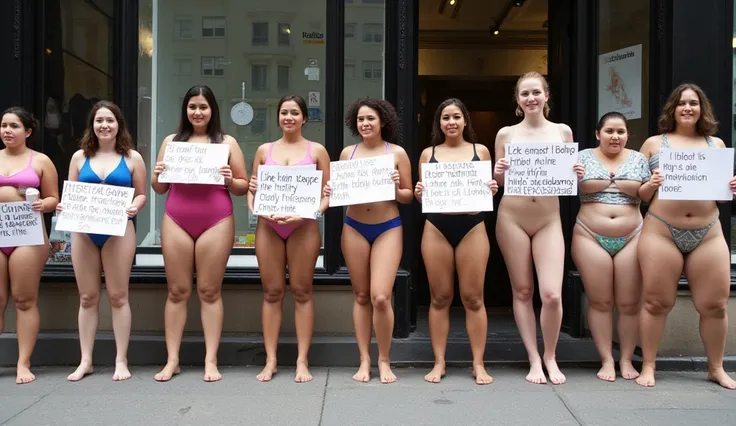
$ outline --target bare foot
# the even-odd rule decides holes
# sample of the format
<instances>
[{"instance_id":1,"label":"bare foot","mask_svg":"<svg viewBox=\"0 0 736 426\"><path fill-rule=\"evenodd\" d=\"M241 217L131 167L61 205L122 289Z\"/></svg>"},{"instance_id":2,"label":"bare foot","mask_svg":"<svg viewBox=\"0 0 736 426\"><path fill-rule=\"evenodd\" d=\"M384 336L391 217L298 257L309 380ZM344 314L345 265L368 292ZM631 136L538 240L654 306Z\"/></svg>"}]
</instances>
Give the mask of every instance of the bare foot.
<instances>
[{"instance_id":1,"label":"bare foot","mask_svg":"<svg viewBox=\"0 0 736 426\"><path fill-rule=\"evenodd\" d=\"M115 381L123 381L127 380L131 378L131 374L128 368L127 360L123 361L116 361L116 366L112 380Z\"/></svg>"},{"instance_id":2,"label":"bare foot","mask_svg":"<svg viewBox=\"0 0 736 426\"><path fill-rule=\"evenodd\" d=\"M219 371L216 363L212 362L205 362L205 372L203 380L206 382L214 382L219 381L223 378Z\"/></svg>"},{"instance_id":3,"label":"bare foot","mask_svg":"<svg viewBox=\"0 0 736 426\"><path fill-rule=\"evenodd\" d=\"M67 381L75 382L79 381L85 377L85 376L93 373L93 367L91 362L86 361L82 361L75 371L67 377Z\"/></svg>"},{"instance_id":4,"label":"bare foot","mask_svg":"<svg viewBox=\"0 0 736 426\"><path fill-rule=\"evenodd\" d=\"M655 387L654 369L652 367L648 367L644 366L641 371L641 373L637 379L636 378L636 383L641 386L646 387Z\"/></svg>"},{"instance_id":5,"label":"bare foot","mask_svg":"<svg viewBox=\"0 0 736 426\"><path fill-rule=\"evenodd\" d=\"M36 379L35 375L31 373L30 368L24 365L19 364L17 367L17 371L16 384L27 384L32 382Z\"/></svg>"},{"instance_id":6,"label":"bare foot","mask_svg":"<svg viewBox=\"0 0 736 426\"><path fill-rule=\"evenodd\" d=\"M181 371L178 362L167 362L164 368L158 373L154 377L155 380L161 382L166 382L170 380L175 375L180 374Z\"/></svg>"},{"instance_id":7,"label":"bare foot","mask_svg":"<svg viewBox=\"0 0 736 426\"><path fill-rule=\"evenodd\" d=\"M379 361L378 366L379 374L381 383L385 384L392 383L396 382L397 378L392 371L389 361Z\"/></svg>"},{"instance_id":8,"label":"bare foot","mask_svg":"<svg viewBox=\"0 0 736 426\"><path fill-rule=\"evenodd\" d=\"M639 377L639 373L633 366L631 361L621 361L619 362L621 373L621 375L624 379L629 380L635 379Z\"/></svg>"},{"instance_id":9,"label":"bare foot","mask_svg":"<svg viewBox=\"0 0 736 426\"><path fill-rule=\"evenodd\" d=\"M476 380L476 384L481 385L491 384L494 380L487 372L484 365L474 365L473 368L473 375Z\"/></svg>"},{"instance_id":10,"label":"bare foot","mask_svg":"<svg viewBox=\"0 0 736 426\"><path fill-rule=\"evenodd\" d=\"M273 375L277 373L278 369L277 368L277 363L274 359L274 361L267 361L262 371L257 376L257 380L263 382L267 382L271 380Z\"/></svg>"},{"instance_id":11,"label":"bare foot","mask_svg":"<svg viewBox=\"0 0 736 426\"><path fill-rule=\"evenodd\" d=\"M609 382L614 382L616 378L615 363L612 359L609 361L604 361L600 369L597 374L598 379Z\"/></svg>"},{"instance_id":12,"label":"bare foot","mask_svg":"<svg viewBox=\"0 0 736 426\"><path fill-rule=\"evenodd\" d=\"M440 383L441 379L445 376L446 372L445 365L444 363L435 363L433 368L426 376L425 374L424 380L430 383Z\"/></svg>"},{"instance_id":13,"label":"bare foot","mask_svg":"<svg viewBox=\"0 0 736 426\"><path fill-rule=\"evenodd\" d=\"M363 383L369 382L371 377L370 366L370 361L369 360L365 361L361 361L358 371L352 376L353 380Z\"/></svg>"},{"instance_id":14,"label":"bare foot","mask_svg":"<svg viewBox=\"0 0 736 426\"><path fill-rule=\"evenodd\" d=\"M544 361L545 366L549 375L549 379L551 384L557 385L566 383L566 378L564 374L560 371L558 367L555 359L549 359Z\"/></svg>"},{"instance_id":15,"label":"bare foot","mask_svg":"<svg viewBox=\"0 0 736 426\"><path fill-rule=\"evenodd\" d=\"M708 378L709 380L714 382L727 389L732 390L736 390L736 382L726 373L722 367L718 369L710 372L709 371Z\"/></svg>"},{"instance_id":16,"label":"bare foot","mask_svg":"<svg viewBox=\"0 0 736 426\"><path fill-rule=\"evenodd\" d=\"M307 382L312 381L313 378L308 369L307 362L297 361L296 369L295 382L298 383L303 383Z\"/></svg>"},{"instance_id":17,"label":"bare foot","mask_svg":"<svg viewBox=\"0 0 736 426\"><path fill-rule=\"evenodd\" d=\"M534 384L546 384L547 380L542 367L541 360L533 362L530 363L530 370L526 378L527 381Z\"/></svg>"}]
</instances>

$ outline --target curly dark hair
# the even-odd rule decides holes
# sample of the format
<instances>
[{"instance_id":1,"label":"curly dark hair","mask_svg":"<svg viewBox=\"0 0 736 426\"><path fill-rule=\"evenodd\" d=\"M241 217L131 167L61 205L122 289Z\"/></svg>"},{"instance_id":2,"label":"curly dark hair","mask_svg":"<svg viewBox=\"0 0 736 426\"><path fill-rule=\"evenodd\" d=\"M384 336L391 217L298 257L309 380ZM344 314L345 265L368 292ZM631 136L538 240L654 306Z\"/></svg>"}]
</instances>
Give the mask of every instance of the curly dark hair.
<instances>
[{"instance_id":1,"label":"curly dark hair","mask_svg":"<svg viewBox=\"0 0 736 426\"><path fill-rule=\"evenodd\" d=\"M350 130L353 136L359 136L359 131L357 125L357 121L358 113L361 107L365 106L376 111L382 126L381 129L381 136L384 141L391 142L394 140L397 134L398 122L398 117L394 107L391 103L385 100L366 97L355 101L348 109L345 118L345 124Z\"/></svg>"},{"instance_id":2,"label":"curly dark hair","mask_svg":"<svg viewBox=\"0 0 736 426\"><path fill-rule=\"evenodd\" d=\"M701 113L696 125L696 132L702 136L712 136L716 134L718 130L718 122L713 111L712 105L705 93L699 86L691 83L683 83L672 91L663 108L663 112L658 121L658 126L660 133L673 133L676 129L676 121L674 116L675 110L679 103L683 92L687 90L692 90L699 97Z\"/></svg>"}]
</instances>

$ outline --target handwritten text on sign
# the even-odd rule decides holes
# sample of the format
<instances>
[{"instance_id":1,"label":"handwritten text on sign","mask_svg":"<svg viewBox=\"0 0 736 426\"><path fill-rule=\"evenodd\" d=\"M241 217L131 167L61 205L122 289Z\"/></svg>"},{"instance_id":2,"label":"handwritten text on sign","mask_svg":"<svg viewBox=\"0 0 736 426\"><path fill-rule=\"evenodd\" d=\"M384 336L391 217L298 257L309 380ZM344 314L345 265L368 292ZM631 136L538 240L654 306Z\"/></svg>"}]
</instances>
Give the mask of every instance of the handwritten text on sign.
<instances>
[{"instance_id":1,"label":"handwritten text on sign","mask_svg":"<svg viewBox=\"0 0 736 426\"><path fill-rule=\"evenodd\" d=\"M563 195L572 196L577 195L577 178L573 168L578 159L578 143L520 143L506 145L506 156L511 167L505 172L505 195L530 196L559 196Z\"/></svg>"},{"instance_id":2,"label":"handwritten text on sign","mask_svg":"<svg viewBox=\"0 0 736 426\"><path fill-rule=\"evenodd\" d=\"M422 181L424 188L422 195L422 213L453 213L487 211L493 211L493 202L491 190L489 184L492 179L492 161L481 161L479 162L456 162L426 163L422 164Z\"/></svg>"},{"instance_id":3,"label":"handwritten text on sign","mask_svg":"<svg viewBox=\"0 0 736 426\"><path fill-rule=\"evenodd\" d=\"M229 145L224 143L213 144L209 143L169 142L164 153L164 159L165 167L164 172L159 175L158 181L162 183L224 184L224 179L219 170L223 166L228 164L229 150Z\"/></svg>"},{"instance_id":4,"label":"handwritten text on sign","mask_svg":"<svg viewBox=\"0 0 736 426\"><path fill-rule=\"evenodd\" d=\"M31 202L12 202L0 204L0 247L10 247L40 245L44 244L43 220L40 213L32 211Z\"/></svg>"},{"instance_id":5,"label":"handwritten text on sign","mask_svg":"<svg viewBox=\"0 0 736 426\"><path fill-rule=\"evenodd\" d=\"M391 200L395 200L395 185L390 176L395 169L393 154L367 158L333 162L330 165L331 186L330 207L370 203Z\"/></svg>"},{"instance_id":6,"label":"handwritten text on sign","mask_svg":"<svg viewBox=\"0 0 736 426\"><path fill-rule=\"evenodd\" d=\"M734 155L734 148L691 150L681 150L662 148L660 154L660 172L663 178L663 182L659 189L659 198L673 200L732 200L733 196L729 186L729 181L733 177Z\"/></svg>"},{"instance_id":7,"label":"handwritten text on sign","mask_svg":"<svg viewBox=\"0 0 736 426\"><path fill-rule=\"evenodd\" d=\"M134 194L134 188L69 181L64 181L61 203L64 209L58 216L56 227L57 231L64 231L88 233L106 235L123 236L126 230L128 218L126 208L131 204Z\"/></svg>"},{"instance_id":8,"label":"handwritten text on sign","mask_svg":"<svg viewBox=\"0 0 736 426\"><path fill-rule=\"evenodd\" d=\"M304 167L269 166L261 165L258 169L258 187L255 195L254 210L255 215L291 215L314 220L320 206L322 187L322 171L309 169Z\"/></svg>"}]
</instances>

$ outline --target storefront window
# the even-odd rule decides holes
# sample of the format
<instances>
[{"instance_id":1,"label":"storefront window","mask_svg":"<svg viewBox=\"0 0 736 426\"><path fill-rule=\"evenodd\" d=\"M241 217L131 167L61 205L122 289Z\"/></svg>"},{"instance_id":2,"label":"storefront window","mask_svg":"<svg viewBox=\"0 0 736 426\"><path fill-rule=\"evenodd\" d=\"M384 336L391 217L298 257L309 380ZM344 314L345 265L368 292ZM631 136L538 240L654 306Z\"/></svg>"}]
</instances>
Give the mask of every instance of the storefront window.
<instances>
[{"instance_id":1,"label":"storefront window","mask_svg":"<svg viewBox=\"0 0 736 426\"><path fill-rule=\"evenodd\" d=\"M638 0L599 0L598 93L598 118L609 111L618 111L627 117L630 134L627 147L637 151L648 137L650 117L657 117L660 112L649 112L649 101L650 1Z\"/></svg>"},{"instance_id":2,"label":"storefront window","mask_svg":"<svg viewBox=\"0 0 736 426\"><path fill-rule=\"evenodd\" d=\"M94 104L101 99L113 99L112 49L113 0L91 2L83 0L46 0L43 5L44 37L44 66L43 108L39 117L42 127L41 135L44 153L52 160L58 170L60 191L68 175L69 164L72 156L79 147L79 141L85 130L88 114ZM55 218L51 218L51 247L48 263L71 263L71 233L55 232Z\"/></svg>"},{"instance_id":3,"label":"storefront window","mask_svg":"<svg viewBox=\"0 0 736 426\"><path fill-rule=\"evenodd\" d=\"M736 120L734 119L736 116L736 2L735 0L734 11L734 23L732 43L732 63L734 75L732 93L732 115L730 120L732 129L732 139L731 147L736 146ZM732 263L736 263L736 217L732 215L731 224L731 243ZM732 212L736 212L736 202L732 202ZM723 122L727 122L725 119Z\"/></svg>"},{"instance_id":4,"label":"storefront window","mask_svg":"<svg viewBox=\"0 0 736 426\"><path fill-rule=\"evenodd\" d=\"M201 84L209 86L217 97L225 132L236 139L244 152L249 175L255 151L261 144L278 139L281 133L277 120L277 107L280 97L289 94L298 94L309 102L309 121L304 128L304 137L319 143L325 143L324 109L325 101L325 64L326 0L302 0L298 3L288 0L269 1L266 9L262 1L254 0L224 0L205 4L195 0L139 0L139 45L138 148L151 170L164 137L176 131L183 96L191 86ZM160 229L166 198L152 193L148 206L138 216L138 244L143 247L160 246ZM233 197L236 232L233 247L254 247L256 218L247 210L245 197ZM238 125L231 118L230 109L242 101L249 103L254 111L253 120L247 125ZM241 95L245 85L245 98Z\"/></svg>"},{"instance_id":5,"label":"storefront window","mask_svg":"<svg viewBox=\"0 0 736 426\"><path fill-rule=\"evenodd\" d=\"M355 100L363 97L384 98L384 76L385 4L384 0L375 0L368 2L345 2L345 13L344 51L345 58L344 71L344 113ZM351 133L345 125L343 142L345 147L354 143L358 140Z\"/></svg>"}]
</instances>

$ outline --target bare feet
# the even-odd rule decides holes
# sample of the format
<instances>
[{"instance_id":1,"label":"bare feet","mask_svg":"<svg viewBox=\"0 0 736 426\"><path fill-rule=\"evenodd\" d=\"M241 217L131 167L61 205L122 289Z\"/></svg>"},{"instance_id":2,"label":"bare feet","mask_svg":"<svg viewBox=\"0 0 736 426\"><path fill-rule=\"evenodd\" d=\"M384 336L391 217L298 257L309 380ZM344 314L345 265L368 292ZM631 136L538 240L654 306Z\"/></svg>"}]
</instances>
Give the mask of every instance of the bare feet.
<instances>
[{"instance_id":1,"label":"bare feet","mask_svg":"<svg viewBox=\"0 0 736 426\"><path fill-rule=\"evenodd\" d=\"M131 374L128 368L127 360L119 360L121 361L116 361L116 365L113 377L112 378L113 381L123 381L127 380L131 378Z\"/></svg>"},{"instance_id":2,"label":"bare feet","mask_svg":"<svg viewBox=\"0 0 736 426\"><path fill-rule=\"evenodd\" d=\"M639 377L639 373L634 367L631 361L623 361L623 360L619 362L621 374L624 379L629 380L635 379Z\"/></svg>"},{"instance_id":3,"label":"bare feet","mask_svg":"<svg viewBox=\"0 0 736 426\"><path fill-rule=\"evenodd\" d=\"M257 380L263 382L267 382L271 380L273 375L277 373L278 369L277 368L277 364L276 359L272 361L267 361L262 371L257 376Z\"/></svg>"},{"instance_id":4,"label":"bare feet","mask_svg":"<svg viewBox=\"0 0 736 426\"><path fill-rule=\"evenodd\" d=\"M432 370L426 375L425 374L424 380L430 383L440 383L441 379L445 376L446 372L445 366L444 362L440 363L436 362Z\"/></svg>"},{"instance_id":5,"label":"bare feet","mask_svg":"<svg viewBox=\"0 0 736 426\"><path fill-rule=\"evenodd\" d=\"M179 374L181 371L178 362L169 361L161 371L154 376L154 380L161 382L166 382L170 380L175 375Z\"/></svg>"},{"instance_id":6,"label":"bare feet","mask_svg":"<svg viewBox=\"0 0 736 426\"><path fill-rule=\"evenodd\" d=\"M27 384L33 382L35 379L35 375L31 373L29 366L18 364L17 367L17 371L16 384Z\"/></svg>"},{"instance_id":7,"label":"bare feet","mask_svg":"<svg viewBox=\"0 0 736 426\"><path fill-rule=\"evenodd\" d=\"M603 362L601 367L597 374L598 379L609 382L614 382L616 378L615 363L612 359Z\"/></svg>"},{"instance_id":8,"label":"bare feet","mask_svg":"<svg viewBox=\"0 0 736 426\"><path fill-rule=\"evenodd\" d=\"M209 361L205 361L205 373L203 379L206 382L214 382L219 381L223 378L219 371L216 363Z\"/></svg>"},{"instance_id":9,"label":"bare feet","mask_svg":"<svg viewBox=\"0 0 736 426\"><path fill-rule=\"evenodd\" d=\"M491 384L494 380L487 372L484 365L473 365L473 375L476 380L476 384L481 385Z\"/></svg>"},{"instance_id":10,"label":"bare feet","mask_svg":"<svg viewBox=\"0 0 736 426\"><path fill-rule=\"evenodd\" d=\"M303 383L307 382L312 381L313 378L308 369L307 362L303 361L297 361L296 365L296 369L295 382L299 383Z\"/></svg>"},{"instance_id":11,"label":"bare feet","mask_svg":"<svg viewBox=\"0 0 736 426\"><path fill-rule=\"evenodd\" d=\"M546 368L549 375L549 379L551 384L557 385L566 383L566 378L564 374L560 371L558 367L555 359L548 359L544 361L544 363Z\"/></svg>"},{"instance_id":12,"label":"bare feet","mask_svg":"<svg viewBox=\"0 0 736 426\"><path fill-rule=\"evenodd\" d=\"M381 383L387 384L390 383L394 383L397 379L397 378L392 371L389 361L380 361L379 359L378 366L379 374Z\"/></svg>"},{"instance_id":13,"label":"bare feet","mask_svg":"<svg viewBox=\"0 0 736 426\"><path fill-rule=\"evenodd\" d=\"M370 381L371 372L370 371L370 359L365 361L361 361L358 371L354 374L352 378L357 382L366 383Z\"/></svg>"},{"instance_id":14,"label":"bare feet","mask_svg":"<svg viewBox=\"0 0 736 426\"><path fill-rule=\"evenodd\" d=\"M652 367L643 366L640 374L636 381L637 384L644 387L655 387L654 368Z\"/></svg>"},{"instance_id":15,"label":"bare feet","mask_svg":"<svg viewBox=\"0 0 736 426\"><path fill-rule=\"evenodd\" d=\"M82 361L75 371L67 377L67 381L75 382L79 381L86 376L93 373L93 367L90 361Z\"/></svg>"},{"instance_id":16,"label":"bare feet","mask_svg":"<svg viewBox=\"0 0 736 426\"><path fill-rule=\"evenodd\" d=\"M726 373L722 367L715 370L709 372L708 377L709 380L714 382L727 389L732 390L736 390L736 382Z\"/></svg>"},{"instance_id":17,"label":"bare feet","mask_svg":"<svg viewBox=\"0 0 736 426\"><path fill-rule=\"evenodd\" d=\"M534 384L546 384L547 382L546 377L543 370L541 360L536 360L538 361L530 362L530 370L526 378L527 381Z\"/></svg>"}]
</instances>

